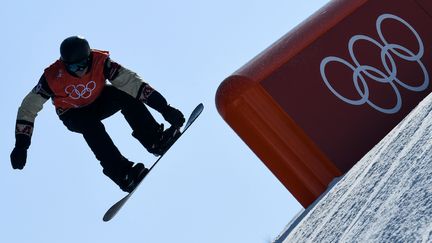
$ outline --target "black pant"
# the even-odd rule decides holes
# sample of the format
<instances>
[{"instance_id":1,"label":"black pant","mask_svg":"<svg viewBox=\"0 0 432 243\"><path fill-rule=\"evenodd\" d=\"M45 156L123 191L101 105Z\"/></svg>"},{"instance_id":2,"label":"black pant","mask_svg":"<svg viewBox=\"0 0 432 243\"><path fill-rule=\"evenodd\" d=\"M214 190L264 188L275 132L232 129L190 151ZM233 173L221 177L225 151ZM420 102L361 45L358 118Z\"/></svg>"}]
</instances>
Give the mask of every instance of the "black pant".
<instances>
[{"instance_id":1,"label":"black pant","mask_svg":"<svg viewBox=\"0 0 432 243\"><path fill-rule=\"evenodd\" d=\"M133 131L133 135L145 146L152 143L157 136L160 126L155 120L145 105L140 101L134 98L128 94L112 86L107 85L104 89L101 94L94 102L87 106L69 110L59 116L67 128L71 131L82 134L85 140L103 167L103 172L115 182L126 173L133 163L124 158L106 131L104 126L101 120L111 116L120 110L131 127Z\"/></svg>"}]
</instances>

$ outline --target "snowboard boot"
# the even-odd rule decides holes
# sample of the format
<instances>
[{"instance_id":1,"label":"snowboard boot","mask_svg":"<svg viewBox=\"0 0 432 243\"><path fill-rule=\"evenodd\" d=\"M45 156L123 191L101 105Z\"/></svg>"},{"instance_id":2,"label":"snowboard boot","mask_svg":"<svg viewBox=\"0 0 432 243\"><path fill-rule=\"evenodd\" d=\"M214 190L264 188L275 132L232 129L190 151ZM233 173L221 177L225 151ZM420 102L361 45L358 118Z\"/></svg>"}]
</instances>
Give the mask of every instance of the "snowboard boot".
<instances>
[{"instance_id":1,"label":"snowboard boot","mask_svg":"<svg viewBox=\"0 0 432 243\"><path fill-rule=\"evenodd\" d=\"M141 163L137 163L127 171L126 175L123 176L117 183L122 190L129 193L133 191L136 187L142 180L148 172L149 170Z\"/></svg>"},{"instance_id":2,"label":"snowboard boot","mask_svg":"<svg viewBox=\"0 0 432 243\"><path fill-rule=\"evenodd\" d=\"M132 136L136 138L147 150L148 152L152 153L152 148L156 140L158 142L163 135L164 130L164 126L163 124L159 124L156 128L156 129L143 130L139 132L138 131L134 131L132 132Z\"/></svg>"},{"instance_id":3,"label":"snowboard boot","mask_svg":"<svg viewBox=\"0 0 432 243\"><path fill-rule=\"evenodd\" d=\"M162 133L159 139L154 143L146 149L151 153L152 153L157 156L160 156L164 154L171 146L177 139L181 134L180 132L180 128L172 126L170 127L164 131Z\"/></svg>"}]
</instances>

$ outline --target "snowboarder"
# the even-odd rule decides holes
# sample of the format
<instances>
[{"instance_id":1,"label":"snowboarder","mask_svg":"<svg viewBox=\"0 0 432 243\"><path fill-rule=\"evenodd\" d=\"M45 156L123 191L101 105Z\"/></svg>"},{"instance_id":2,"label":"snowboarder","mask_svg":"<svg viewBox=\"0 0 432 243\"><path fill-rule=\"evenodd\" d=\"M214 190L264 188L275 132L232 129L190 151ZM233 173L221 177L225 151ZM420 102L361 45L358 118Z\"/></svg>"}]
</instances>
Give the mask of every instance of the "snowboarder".
<instances>
[{"instance_id":1,"label":"snowboarder","mask_svg":"<svg viewBox=\"0 0 432 243\"><path fill-rule=\"evenodd\" d=\"M149 170L141 163L134 163L125 158L116 147L105 129L101 121L119 111L123 114L133 131L132 135L152 154L161 155L169 144L170 140L178 134L180 128L185 121L183 114L177 109L170 106L162 95L145 82L135 73L110 59L109 52L90 48L88 41L84 38L79 36L72 36L65 39L60 46L61 58L45 69L38 83L24 99L18 110L15 133L15 146L10 156L12 167L16 169L23 169L27 159L27 150L30 145L35 118L45 102L51 98L60 119L70 131L82 134L85 140L99 161L103 169L103 173L116 183L123 191L131 192ZM159 124L147 109L146 105L161 113L164 118L171 126L165 130L163 124ZM110 81L111 85L106 83L106 79Z\"/></svg>"}]
</instances>

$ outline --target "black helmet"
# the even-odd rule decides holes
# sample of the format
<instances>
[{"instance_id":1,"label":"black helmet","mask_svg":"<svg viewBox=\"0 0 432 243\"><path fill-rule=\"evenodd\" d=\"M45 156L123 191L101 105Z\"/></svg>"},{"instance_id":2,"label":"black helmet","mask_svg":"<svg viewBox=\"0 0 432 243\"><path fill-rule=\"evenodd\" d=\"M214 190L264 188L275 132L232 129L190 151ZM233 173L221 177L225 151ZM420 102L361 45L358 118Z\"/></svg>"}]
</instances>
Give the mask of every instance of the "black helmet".
<instances>
[{"instance_id":1,"label":"black helmet","mask_svg":"<svg viewBox=\"0 0 432 243\"><path fill-rule=\"evenodd\" d=\"M84 38L80 36L72 36L67 38L61 43L60 48L61 60L65 62L66 63L76 63L88 58L90 55L91 50L88 41Z\"/></svg>"}]
</instances>

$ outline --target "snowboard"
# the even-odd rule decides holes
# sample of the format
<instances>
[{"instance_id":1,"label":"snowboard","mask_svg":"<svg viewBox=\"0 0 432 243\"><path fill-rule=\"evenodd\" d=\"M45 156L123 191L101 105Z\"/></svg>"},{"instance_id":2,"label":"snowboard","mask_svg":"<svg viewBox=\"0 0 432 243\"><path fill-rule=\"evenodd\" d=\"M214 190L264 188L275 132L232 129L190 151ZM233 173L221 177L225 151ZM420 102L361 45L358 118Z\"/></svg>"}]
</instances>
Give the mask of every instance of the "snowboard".
<instances>
[{"instance_id":1,"label":"snowboard","mask_svg":"<svg viewBox=\"0 0 432 243\"><path fill-rule=\"evenodd\" d=\"M103 221L107 222L108 221L112 219L120 210L130 198L134 193L156 165L170 149L178 140L188 129L200 115L204 108L204 106L201 102L192 112L187 121L185 125L176 139L164 153L158 157L158 158L149 169L148 173L145 176L132 192L129 193L116 203L108 209L108 210L103 217Z\"/></svg>"}]
</instances>

